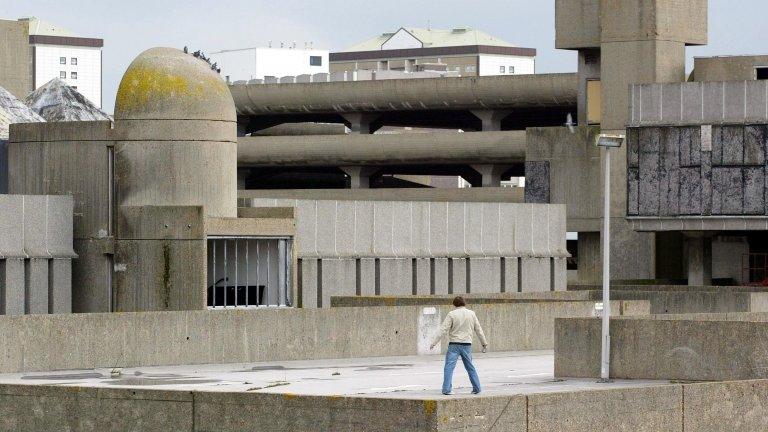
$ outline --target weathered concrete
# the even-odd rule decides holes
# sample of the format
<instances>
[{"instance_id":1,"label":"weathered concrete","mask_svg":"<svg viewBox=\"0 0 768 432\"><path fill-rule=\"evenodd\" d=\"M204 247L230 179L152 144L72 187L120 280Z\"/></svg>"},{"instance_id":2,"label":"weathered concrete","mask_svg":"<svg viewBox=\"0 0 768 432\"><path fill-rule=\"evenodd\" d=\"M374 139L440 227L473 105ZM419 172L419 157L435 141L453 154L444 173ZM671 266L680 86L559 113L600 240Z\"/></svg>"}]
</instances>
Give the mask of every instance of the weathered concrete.
<instances>
[{"instance_id":1,"label":"weathered concrete","mask_svg":"<svg viewBox=\"0 0 768 432\"><path fill-rule=\"evenodd\" d=\"M718 82L697 82L638 84L632 85L629 92L629 114L628 125L632 127L668 125L719 124L732 124L765 123L768 119L766 104L768 97L768 81L741 80L728 82L736 78L732 78Z\"/></svg>"},{"instance_id":2,"label":"weathered concrete","mask_svg":"<svg viewBox=\"0 0 768 432\"><path fill-rule=\"evenodd\" d=\"M418 320L423 308L418 306L391 308L262 309L240 310L123 313L99 314L6 316L0 317L0 340L13 340L17 342L0 346L0 371L5 373L102 367L221 363L402 355L416 355L418 351ZM593 314L594 302L551 302L543 303L477 305L473 308L484 325L492 351L552 349L554 317L587 317ZM453 307L438 306L439 313L443 316ZM640 313L643 304L636 304L633 310ZM285 331L295 336L289 340L284 339ZM265 329L281 328L276 334Z\"/></svg>"},{"instance_id":3,"label":"weathered concrete","mask_svg":"<svg viewBox=\"0 0 768 432\"><path fill-rule=\"evenodd\" d=\"M616 378L639 379L671 379L704 381L717 380L735 380L765 378L768 370L765 366L765 334L768 329L768 320L764 312L759 314L659 315L649 317L617 318L611 322L611 376ZM600 335L600 320L574 319L570 320L555 320L555 375L565 377L599 377Z\"/></svg>"},{"instance_id":4,"label":"weathered concrete","mask_svg":"<svg viewBox=\"0 0 768 432\"><path fill-rule=\"evenodd\" d=\"M485 164L521 163L525 161L525 150L526 134L524 130L488 133L421 133L376 135L354 134L340 136L334 135L292 136L270 137L254 136L238 138L238 167L271 166L330 166L428 164Z\"/></svg>"},{"instance_id":5,"label":"weathered concrete","mask_svg":"<svg viewBox=\"0 0 768 432\"><path fill-rule=\"evenodd\" d=\"M478 202L501 203L524 203L523 188L513 188L501 187L499 188L462 188L454 189L432 188L418 188L354 189L304 189L260 190L238 190L238 199L241 205L253 206L256 199L291 200L303 199L308 200L363 201L402 201L425 202Z\"/></svg>"},{"instance_id":6,"label":"weathered concrete","mask_svg":"<svg viewBox=\"0 0 768 432\"><path fill-rule=\"evenodd\" d=\"M694 65L693 80L701 82L726 81L747 81L756 79L756 67L764 67L768 66L768 56L764 55L739 55L735 56L694 57Z\"/></svg>"},{"instance_id":7,"label":"weathered concrete","mask_svg":"<svg viewBox=\"0 0 768 432\"><path fill-rule=\"evenodd\" d=\"M3 36L0 40L0 87L4 88L20 99L25 98L29 92L33 90L32 53L32 48L29 43L29 23L25 21L5 20L0 20L0 32Z\"/></svg>"},{"instance_id":8,"label":"weathered concrete","mask_svg":"<svg viewBox=\"0 0 768 432\"><path fill-rule=\"evenodd\" d=\"M432 109L472 109L576 106L576 74L538 74L534 75L471 77L429 80L420 79L406 80L388 80L277 85L251 84L229 86L239 115L262 115L286 113L346 113L388 111L406 111Z\"/></svg>"}]
</instances>

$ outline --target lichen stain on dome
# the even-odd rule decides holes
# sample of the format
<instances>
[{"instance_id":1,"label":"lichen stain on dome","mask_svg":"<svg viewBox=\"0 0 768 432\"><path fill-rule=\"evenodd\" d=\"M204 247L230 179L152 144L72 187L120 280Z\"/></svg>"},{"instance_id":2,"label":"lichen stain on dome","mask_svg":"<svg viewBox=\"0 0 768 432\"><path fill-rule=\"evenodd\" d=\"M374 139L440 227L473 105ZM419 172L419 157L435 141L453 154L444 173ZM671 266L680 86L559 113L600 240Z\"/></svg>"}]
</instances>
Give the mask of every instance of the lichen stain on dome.
<instances>
[{"instance_id":1,"label":"lichen stain on dome","mask_svg":"<svg viewBox=\"0 0 768 432\"><path fill-rule=\"evenodd\" d=\"M115 105L115 118L144 118L146 113L152 118L181 118L235 121L234 105L228 88L221 78L200 60L174 49L154 48L139 55L129 67L122 79L117 93Z\"/></svg>"}]
</instances>

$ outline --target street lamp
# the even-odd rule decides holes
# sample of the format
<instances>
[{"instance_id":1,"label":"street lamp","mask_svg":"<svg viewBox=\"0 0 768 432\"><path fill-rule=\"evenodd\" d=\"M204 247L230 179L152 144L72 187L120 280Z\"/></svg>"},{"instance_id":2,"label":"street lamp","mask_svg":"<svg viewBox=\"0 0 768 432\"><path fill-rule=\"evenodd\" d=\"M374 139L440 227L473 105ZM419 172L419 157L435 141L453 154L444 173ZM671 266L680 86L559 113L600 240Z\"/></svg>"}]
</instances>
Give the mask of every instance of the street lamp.
<instances>
[{"instance_id":1,"label":"street lamp","mask_svg":"<svg viewBox=\"0 0 768 432\"><path fill-rule=\"evenodd\" d=\"M610 258L610 208L611 204L610 199L610 186L611 148L620 148L625 139L625 135L615 134L599 134L597 140L596 145L605 148L604 187L604 213L602 245L603 267L602 287L603 291L602 334L601 362L600 373L601 377L600 382L609 382L610 378L609 368L610 364Z\"/></svg>"}]
</instances>

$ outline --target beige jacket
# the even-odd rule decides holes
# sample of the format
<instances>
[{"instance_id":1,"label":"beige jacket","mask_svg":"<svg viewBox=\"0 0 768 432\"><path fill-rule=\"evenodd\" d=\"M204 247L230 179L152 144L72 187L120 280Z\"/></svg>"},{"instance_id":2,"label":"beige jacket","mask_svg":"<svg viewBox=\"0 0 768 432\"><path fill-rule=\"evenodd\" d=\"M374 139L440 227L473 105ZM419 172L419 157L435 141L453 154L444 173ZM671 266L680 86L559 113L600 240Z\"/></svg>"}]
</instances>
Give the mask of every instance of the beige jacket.
<instances>
[{"instance_id":1,"label":"beige jacket","mask_svg":"<svg viewBox=\"0 0 768 432\"><path fill-rule=\"evenodd\" d=\"M455 309L448 314L440 327L440 330L433 341L433 345L438 344L447 333L449 337L449 342L460 343L472 343L473 339L473 333L477 333L481 343L484 347L488 345L487 341L479 321L474 312L464 307L460 307Z\"/></svg>"}]
</instances>

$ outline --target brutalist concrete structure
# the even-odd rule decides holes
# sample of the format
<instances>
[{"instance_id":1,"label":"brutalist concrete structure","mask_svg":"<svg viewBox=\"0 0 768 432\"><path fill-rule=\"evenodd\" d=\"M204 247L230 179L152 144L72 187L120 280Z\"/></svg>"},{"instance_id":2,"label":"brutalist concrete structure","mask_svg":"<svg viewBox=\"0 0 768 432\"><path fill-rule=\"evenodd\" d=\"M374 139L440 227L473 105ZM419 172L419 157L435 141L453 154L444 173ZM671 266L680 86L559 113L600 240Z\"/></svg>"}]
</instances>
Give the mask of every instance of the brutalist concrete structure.
<instances>
[{"instance_id":1,"label":"brutalist concrete structure","mask_svg":"<svg viewBox=\"0 0 768 432\"><path fill-rule=\"evenodd\" d=\"M0 315L9 315L67 313L71 313L71 260L76 257L72 245L72 219L73 199L68 196L28 195L0 195Z\"/></svg>"},{"instance_id":2,"label":"brutalist concrete structure","mask_svg":"<svg viewBox=\"0 0 768 432\"><path fill-rule=\"evenodd\" d=\"M628 150L627 213L629 222L635 230L665 233L668 244L681 251L679 261L668 263L668 270L687 277L690 284L709 284L714 277L723 277L720 268L730 272L741 283L760 282L765 279L764 242L768 224L768 210L766 203L766 154L768 148L768 81L745 81L634 85L630 90L630 117L628 133Z\"/></svg>"},{"instance_id":3,"label":"brutalist concrete structure","mask_svg":"<svg viewBox=\"0 0 768 432\"><path fill-rule=\"evenodd\" d=\"M211 238L257 237L261 232L291 240L293 223L284 218L282 224L259 219L238 219L236 199L236 119L233 103L225 83L205 62L174 49L156 48L143 52L126 71L118 92L114 125L108 121L71 122L11 125L9 150L11 193L72 194L74 198L74 245L79 257L73 266L73 310L77 312L204 309L210 302L211 277L208 273L208 244ZM292 278L290 273L283 276L287 284ZM292 297L290 287L284 296Z\"/></svg>"},{"instance_id":4,"label":"brutalist concrete structure","mask_svg":"<svg viewBox=\"0 0 768 432\"><path fill-rule=\"evenodd\" d=\"M331 296L351 295L402 296L410 295L562 291L566 290L566 259L569 255L565 243L565 207L560 205L466 202L362 201L263 199L252 199L250 204L259 207L284 206L296 207L299 269L297 276L299 284L298 292L302 307L329 307Z\"/></svg>"}]
</instances>

